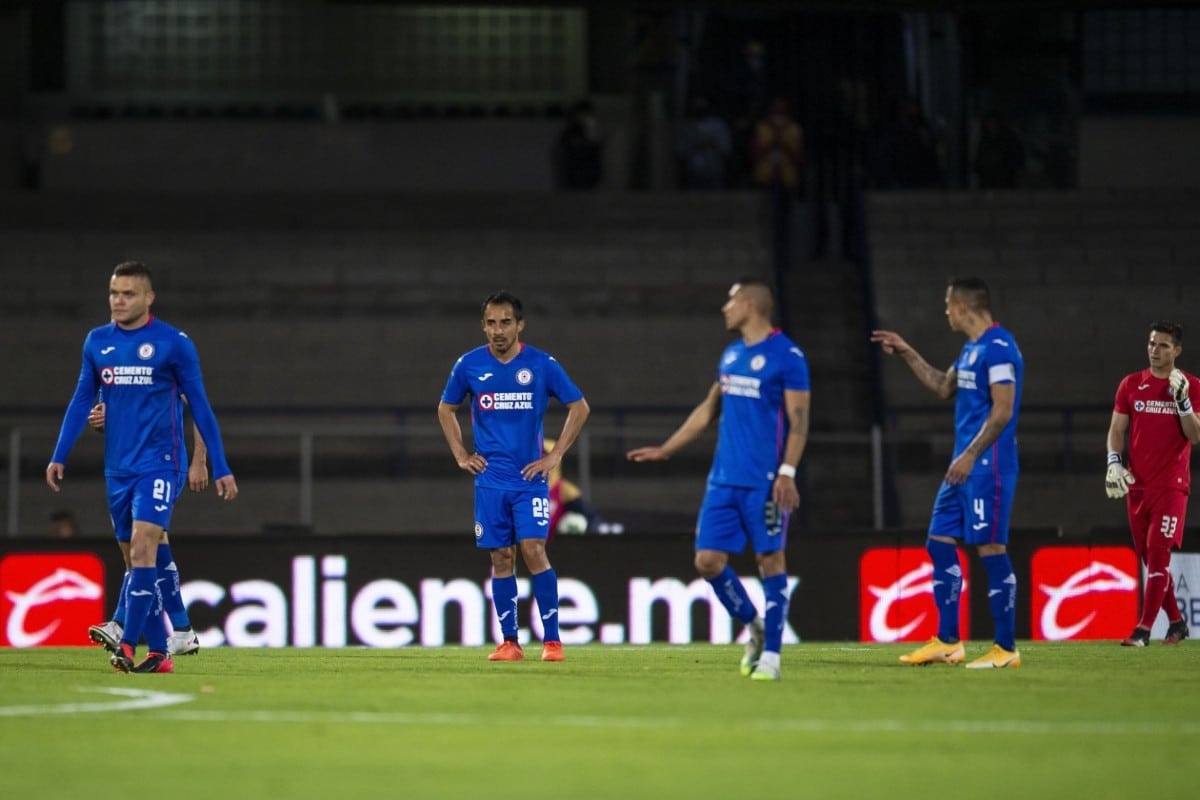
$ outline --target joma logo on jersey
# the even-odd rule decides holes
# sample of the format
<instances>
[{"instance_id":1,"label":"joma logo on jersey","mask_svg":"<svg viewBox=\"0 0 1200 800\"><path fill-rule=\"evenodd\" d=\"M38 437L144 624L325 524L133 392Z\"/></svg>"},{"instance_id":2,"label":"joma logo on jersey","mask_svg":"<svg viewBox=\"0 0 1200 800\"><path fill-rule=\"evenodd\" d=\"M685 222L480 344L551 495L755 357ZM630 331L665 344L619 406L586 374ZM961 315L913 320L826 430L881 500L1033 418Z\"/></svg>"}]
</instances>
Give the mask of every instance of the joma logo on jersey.
<instances>
[{"instance_id":1,"label":"joma logo on jersey","mask_svg":"<svg viewBox=\"0 0 1200 800\"><path fill-rule=\"evenodd\" d=\"M479 394L479 407L483 410L533 410L532 393L526 392L496 392Z\"/></svg>"},{"instance_id":2,"label":"joma logo on jersey","mask_svg":"<svg viewBox=\"0 0 1200 800\"><path fill-rule=\"evenodd\" d=\"M0 559L0 645L16 647L91 645L87 632L87 626L105 617L104 566L95 555L83 553L59 554L13 554Z\"/></svg>"},{"instance_id":3,"label":"joma logo on jersey","mask_svg":"<svg viewBox=\"0 0 1200 800\"><path fill-rule=\"evenodd\" d=\"M154 368L149 366L116 366L102 368L100 372L101 381L106 385L152 385Z\"/></svg>"}]
</instances>

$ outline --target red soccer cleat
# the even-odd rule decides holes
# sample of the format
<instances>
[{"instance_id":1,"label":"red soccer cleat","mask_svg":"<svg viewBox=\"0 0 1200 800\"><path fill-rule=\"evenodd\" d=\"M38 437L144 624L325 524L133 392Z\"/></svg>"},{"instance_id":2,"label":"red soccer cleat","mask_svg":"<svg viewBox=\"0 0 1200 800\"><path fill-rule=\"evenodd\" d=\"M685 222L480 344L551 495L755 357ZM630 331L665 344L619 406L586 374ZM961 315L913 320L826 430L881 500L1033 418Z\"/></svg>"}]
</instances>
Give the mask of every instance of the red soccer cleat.
<instances>
[{"instance_id":1,"label":"red soccer cleat","mask_svg":"<svg viewBox=\"0 0 1200 800\"><path fill-rule=\"evenodd\" d=\"M504 640L493 653L488 656L488 661L520 661L524 660L524 654L522 648L517 642Z\"/></svg>"},{"instance_id":2,"label":"red soccer cleat","mask_svg":"<svg viewBox=\"0 0 1200 800\"><path fill-rule=\"evenodd\" d=\"M542 650L541 660L545 662L561 662L565 660L562 643L559 641L546 641Z\"/></svg>"},{"instance_id":3,"label":"red soccer cleat","mask_svg":"<svg viewBox=\"0 0 1200 800\"><path fill-rule=\"evenodd\" d=\"M157 652L149 652L144 660L134 667L131 672L138 673L170 673L174 671L173 661L170 656Z\"/></svg>"}]
</instances>

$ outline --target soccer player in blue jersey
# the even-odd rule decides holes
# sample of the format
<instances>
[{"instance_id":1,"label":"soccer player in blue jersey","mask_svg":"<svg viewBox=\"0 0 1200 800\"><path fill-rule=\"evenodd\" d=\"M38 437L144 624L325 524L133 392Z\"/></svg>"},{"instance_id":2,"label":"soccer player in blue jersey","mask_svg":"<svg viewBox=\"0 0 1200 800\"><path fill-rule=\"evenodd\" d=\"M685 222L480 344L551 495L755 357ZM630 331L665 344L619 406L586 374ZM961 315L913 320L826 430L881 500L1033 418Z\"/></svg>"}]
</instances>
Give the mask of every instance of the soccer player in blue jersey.
<instances>
[{"instance_id":1,"label":"soccer player in blue jersey","mask_svg":"<svg viewBox=\"0 0 1200 800\"><path fill-rule=\"evenodd\" d=\"M191 626L190 617L180 591L181 579L170 545L168 532L164 529L162 540L157 548L156 565L164 609L171 624L172 631L167 644L168 654L172 656L197 654L200 648L198 637ZM108 621L88 627L89 638L109 651L116 652L123 632L130 568L128 541L118 541L125 564L125 571L113 615ZM193 454L188 467L187 482L193 492L202 492L209 484L207 465L207 450L200 433L193 423ZM101 434L105 427L105 405L102 401L94 406L88 416L88 424Z\"/></svg>"},{"instance_id":2,"label":"soccer player in blue jersey","mask_svg":"<svg viewBox=\"0 0 1200 800\"><path fill-rule=\"evenodd\" d=\"M576 439L590 412L587 401L555 358L520 341L525 325L520 299L503 290L489 296L482 305L482 328L487 344L462 355L454 365L438 406L438 419L458 467L475 476L475 545L490 552L492 568L492 596L504 641L487 657L493 661L520 661L525 658L518 638L516 556L517 547L531 575L532 588L543 626L543 661L563 661L564 657L558 626L558 581L545 550L551 516L548 477ZM543 447L543 417L552 396L569 410L556 446L547 453ZM467 450L456 412L469 396L474 450Z\"/></svg>"},{"instance_id":3,"label":"soccer player in blue jersey","mask_svg":"<svg viewBox=\"0 0 1200 800\"><path fill-rule=\"evenodd\" d=\"M781 676L780 654L789 599L785 549L789 514L800 504L795 474L807 444L811 398L808 365L803 351L771 323L773 299L770 287L757 279L744 279L733 285L722 309L727 329L741 336L723 351L715 381L704 399L662 445L633 449L626 456L634 462L664 461L696 438L718 418L718 440L696 529L694 564L730 615L745 624L749 636L740 667L743 675L757 681L778 681ZM754 548L765 599L764 616L760 617L738 576L728 564L729 555L742 552L748 539Z\"/></svg>"},{"instance_id":4,"label":"soccer player in blue jersey","mask_svg":"<svg viewBox=\"0 0 1200 800\"><path fill-rule=\"evenodd\" d=\"M975 545L986 571L989 603L995 627L995 642L988 652L967 664L967 668L1018 668L1022 662L1014 639L1016 580L1007 551L1010 515L1018 473L1016 433L1023 382L1023 357L1012 334L992 319L989 288L981 278L952 279L945 293L945 311L951 330L965 334L967 340L955 362L944 372L933 367L895 331L875 330L871 337L887 354L900 355L923 385L945 400L956 394L954 454L934 502L926 546L933 564L933 591L939 614L939 634L919 648L899 658L905 664L961 663L966 654L958 629L960 595L963 583L957 545Z\"/></svg>"},{"instance_id":5,"label":"soccer player in blue jersey","mask_svg":"<svg viewBox=\"0 0 1200 800\"><path fill-rule=\"evenodd\" d=\"M157 564L158 552L180 487L187 478L187 458L183 437L183 394L188 398L196 426L201 431L210 457L218 495L232 501L239 491L226 461L217 422L207 399L195 346L183 332L153 317L149 311L154 298L150 268L134 260L117 265L109 284L110 324L91 330L84 341L82 365L75 392L66 411L53 455L46 471L47 484L59 492L68 454L85 426L99 392L105 404L105 473L110 512L118 542L128 542L130 564L124 628L110 663L122 672L171 672L174 668L168 650ZM135 649L144 634L149 649L145 660L134 664Z\"/></svg>"}]
</instances>

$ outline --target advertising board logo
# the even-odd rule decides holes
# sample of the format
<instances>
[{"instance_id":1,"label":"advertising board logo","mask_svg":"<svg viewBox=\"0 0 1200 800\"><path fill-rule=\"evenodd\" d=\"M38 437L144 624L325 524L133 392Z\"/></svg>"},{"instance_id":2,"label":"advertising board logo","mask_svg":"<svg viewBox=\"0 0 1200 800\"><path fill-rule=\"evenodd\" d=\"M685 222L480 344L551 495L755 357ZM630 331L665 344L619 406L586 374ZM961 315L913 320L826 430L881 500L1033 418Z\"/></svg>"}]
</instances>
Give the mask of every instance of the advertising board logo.
<instances>
[{"instance_id":1,"label":"advertising board logo","mask_svg":"<svg viewBox=\"0 0 1200 800\"><path fill-rule=\"evenodd\" d=\"M860 639L864 641L887 642L925 641L937 634L938 612L933 596L934 569L924 547L889 547L868 549L860 559L859 577L860 587ZM960 551L959 564L963 581L961 590L959 627L962 638L969 638L968 562Z\"/></svg>"},{"instance_id":2,"label":"advertising board logo","mask_svg":"<svg viewBox=\"0 0 1200 800\"><path fill-rule=\"evenodd\" d=\"M1034 640L1099 639L1122 639L1137 617L1139 601L1138 560L1132 549L1125 547L1081 547L1044 547L1035 551L1031 561L1031 633Z\"/></svg>"},{"instance_id":3,"label":"advertising board logo","mask_svg":"<svg viewBox=\"0 0 1200 800\"><path fill-rule=\"evenodd\" d=\"M0 645L14 647L92 645L87 633L87 627L105 618L104 568L100 558L88 553L64 553L60 554L11 554L0 559Z\"/></svg>"}]
</instances>

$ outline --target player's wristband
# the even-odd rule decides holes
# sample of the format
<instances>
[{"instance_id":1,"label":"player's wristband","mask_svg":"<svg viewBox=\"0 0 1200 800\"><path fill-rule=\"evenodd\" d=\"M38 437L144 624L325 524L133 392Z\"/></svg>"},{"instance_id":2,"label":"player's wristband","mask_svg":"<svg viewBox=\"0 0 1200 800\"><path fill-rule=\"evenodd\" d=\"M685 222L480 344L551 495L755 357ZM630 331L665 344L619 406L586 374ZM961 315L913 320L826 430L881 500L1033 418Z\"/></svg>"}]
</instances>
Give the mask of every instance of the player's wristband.
<instances>
[{"instance_id":1,"label":"player's wristband","mask_svg":"<svg viewBox=\"0 0 1200 800\"><path fill-rule=\"evenodd\" d=\"M1111 465L1114 464L1121 464L1121 456L1119 452L1113 451L1108 451L1107 458L1107 464Z\"/></svg>"},{"instance_id":2,"label":"player's wristband","mask_svg":"<svg viewBox=\"0 0 1200 800\"><path fill-rule=\"evenodd\" d=\"M786 463L781 463L777 469L777 475L794 479L796 474L796 467Z\"/></svg>"},{"instance_id":3,"label":"player's wristband","mask_svg":"<svg viewBox=\"0 0 1200 800\"><path fill-rule=\"evenodd\" d=\"M1193 406L1190 397L1185 397L1183 400L1176 403L1179 416L1186 416L1193 413Z\"/></svg>"}]
</instances>

